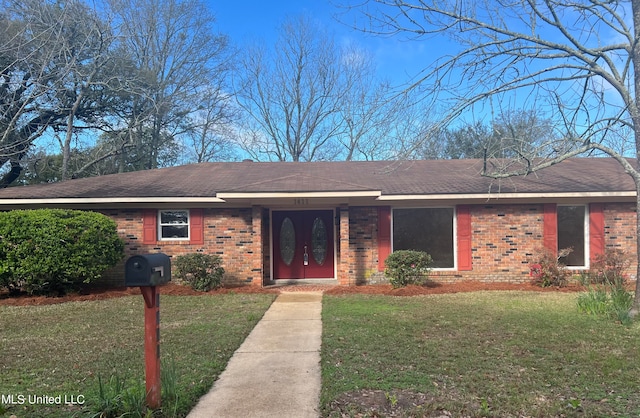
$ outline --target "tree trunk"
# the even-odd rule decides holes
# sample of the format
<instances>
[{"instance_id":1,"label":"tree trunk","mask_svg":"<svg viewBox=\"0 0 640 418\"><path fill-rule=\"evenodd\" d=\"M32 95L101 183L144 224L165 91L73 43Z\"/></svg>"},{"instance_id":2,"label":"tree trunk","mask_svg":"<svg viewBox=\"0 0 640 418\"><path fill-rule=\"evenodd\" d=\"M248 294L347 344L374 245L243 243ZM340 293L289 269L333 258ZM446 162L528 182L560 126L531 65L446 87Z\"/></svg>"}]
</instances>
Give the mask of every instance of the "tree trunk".
<instances>
[{"instance_id":1,"label":"tree trunk","mask_svg":"<svg viewBox=\"0 0 640 418\"><path fill-rule=\"evenodd\" d=\"M634 69L634 93L633 101L636 106L630 106L629 111L633 124L636 155L635 172L633 176L636 187L636 260L637 264L636 277L636 283L634 299L630 315L634 319L640 312L640 174L640 135L640 113L639 115L640 103L640 45L637 41L640 30L640 0L632 0L631 4L633 16L633 24L636 41L632 46L631 57Z\"/></svg>"},{"instance_id":2,"label":"tree trunk","mask_svg":"<svg viewBox=\"0 0 640 418\"><path fill-rule=\"evenodd\" d=\"M67 126L64 143L63 142L62 156L61 179L63 181L68 179L69 171L69 165L71 153L71 142L73 135L73 131L74 115L73 110L68 119Z\"/></svg>"},{"instance_id":3,"label":"tree trunk","mask_svg":"<svg viewBox=\"0 0 640 418\"><path fill-rule=\"evenodd\" d=\"M636 185L636 256L637 265L636 272L636 281L634 298L631 310L630 310L629 314L631 318L635 318L640 312L640 210L637 209L640 208L640 179L633 177ZM635 163L638 164L639 162Z\"/></svg>"},{"instance_id":4,"label":"tree trunk","mask_svg":"<svg viewBox=\"0 0 640 418\"><path fill-rule=\"evenodd\" d=\"M19 177L23 169L19 162L11 160L10 164L11 166L9 171L4 174L0 179L0 188L6 188L14 181Z\"/></svg>"}]
</instances>

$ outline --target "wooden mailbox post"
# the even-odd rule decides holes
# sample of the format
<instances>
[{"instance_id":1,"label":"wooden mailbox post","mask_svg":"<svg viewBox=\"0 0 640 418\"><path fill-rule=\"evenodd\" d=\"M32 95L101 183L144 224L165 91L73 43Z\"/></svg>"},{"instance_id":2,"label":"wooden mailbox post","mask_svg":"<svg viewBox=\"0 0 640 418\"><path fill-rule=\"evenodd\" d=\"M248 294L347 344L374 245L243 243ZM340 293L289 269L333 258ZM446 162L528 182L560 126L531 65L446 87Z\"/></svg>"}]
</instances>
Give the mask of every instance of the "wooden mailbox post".
<instances>
[{"instance_id":1,"label":"wooden mailbox post","mask_svg":"<svg viewBox=\"0 0 640 418\"><path fill-rule=\"evenodd\" d=\"M171 273L170 259L167 255L160 253L145 255L136 255L128 259L125 265L125 286L139 286L145 303L144 311L145 331L144 341L145 361L146 396L147 405L152 409L158 409L161 405L161 384L160 361L160 294L158 286L170 281Z\"/></svg>"}]
</instances>

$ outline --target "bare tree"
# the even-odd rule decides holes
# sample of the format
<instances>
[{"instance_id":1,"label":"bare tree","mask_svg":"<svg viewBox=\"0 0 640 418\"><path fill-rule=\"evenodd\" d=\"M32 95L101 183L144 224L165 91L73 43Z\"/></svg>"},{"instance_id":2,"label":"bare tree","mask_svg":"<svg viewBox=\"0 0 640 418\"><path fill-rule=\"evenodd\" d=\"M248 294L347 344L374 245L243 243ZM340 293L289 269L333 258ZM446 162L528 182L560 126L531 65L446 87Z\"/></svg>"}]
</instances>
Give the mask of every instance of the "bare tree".
<instances>
[{"instance_id":1,"label":"bare tree","mask_svg":"<svg viewBox=\"0 0 640 418\"><path fill-rule=\"evenodd\" d=\"M329 143L342 128L338 116L339 105L344 95L343 72L338 51L330 37L324 34L307 18L288 19L281 27L278 40L270 55L264 47L255 46L247 50L241 61L243 72L237 81L238 103L248 116L252 128L243 133L243 146L255 159L267 154L269 159L301 161L323 158L332 159L337 150Z\"/></svg>"},{"instance_id":2,"label":"bare tree","mask_svg":"<svg viewBox=\"0 0 640 418\"><path fill-rule=\"evenodd\" d=\"M78 68L83 58L78 50L86 51L85 45L89 42L83 21L90 13L82 4L72 1L65 4L27 0L19 2L9 0L1 2L0 21L0 168L10 165L0 181L0 187L5 187L17 178L22 170L21 160L27 155L32 144L47 131L53 129L65 129L65 121L72 113L75 118L87 122L93 117L98 106L95 102L82 106L70 98L69 79Z\"/></svg>"},{"instance_id":3,"label":"bare tree","mask_svg":"<svg viewBox=\"0 0 640 418\"><path fill-rule=\"evenodd\" d=\"M415 143L421 135L421 129L415 129L425 123L430 112L425 112L420 104L413 101L413 96L404 92L398 92L388 81L379 81L371 55L366 51L351 44L342 49L342 62L350 69L345 74L348 88L339 107L339 118L344 127L335 140L341 145L340 159L349 160L359 159L370 160L391 159L397 156L407 143Z\"/></svg>"},{"instance_id":4,"label":"bare tree","mask_svg":"<svg viewBox=\"0 0 640 418\"><path fill-rule=\"evenodd\" d=\"M619 0L518 0L508 1L474 0L369 0L357 6L365 20L357 24L367 31L409 37L415 40L427 40L436 35L446 35L458 49L429 63L413 85L429 95L432 100L448 100L451 111L442 120L447 123L462 113L493 100L499 102L516 97L523 102L545 107L557 115L555 122L563 129L553 142L539 145L545 159L535 160L520 154L518 163L485 174L496 178L530 173L586 152L606 153L618 161L635 181L640 208L640 167L637 159L640 155L640 0L623 1ZM619 131L632 132L631 149L635 150L636 162L628 161L619 149L630 149L608 141L613 136L619 138ZM635 299L631 314L637 315L640 308L640 286L636 285ZM637 250L640 257L640 229L637 234ZM637 223L640 228L640 210ZM637 273L640 278L640 264Z\"/></svg>"},{"instance_id":5,"label":"bare tree","mask_svg":"<svg viewBox=\"0 0 640 418\"><path fill-rule=\"evenodd\" d=\"M124 170L141 169L176 163L179 159L180 137L200 129L203 121L191 115L206 106L230 104L224 84L231 60L226 37L214 34L213 18L200 0L185 0L129 2L125 0L108 0L94 9L81 0L58 2L0 0L0 181L0 187L5 187L18 178L24 166L37 167L27 162L33 144L41 137L58 139L61 164L54 164L62 172L57 176L49 176L50 180L82 176L111 169ZM93 139L84 144L79 141L83 132ZM201 92L217 91L215 97L205 97Z\"/></svg>"},{"instance_id":6,"label":"bare tree","mask_svg":"<svg viewBox=\"0 0 640 418\"><path fill-rule=\"evenodd\" d=\"M193 111L200 108L198 91L210 85L219 85L229 70L230 50L226 36L216 34L213 29L214 17L200 0L171 0L167 1L153 0L136 1L130 0L108 0L117 27L116 31L122 40L124 50L133 58L139 78L137 88L133 91L134 99L129 121L126 125L129 137L137 143L147 142L148 155L145 164L146 168L157 168L162 147L166 145L166 141L172 141L194 127L184 122Z\"/></svg>"},{"instance_id":7,"label":"bare tree","mask_svg":"<svg viewBox=\"0 0 640 418\"><path fill-rule=\"evenodd\" d=\"M236 81L239 106L247 117L241 131L237 132L242 149L255 159L306 161L317 160L391 158L401 146L397 133L403 127L401 117L407 106L406 95L396 93L389 83L377 79L374 62L369 53L353 44L337 46L332 37L320 28L307 16L286 19L281 27L278 39L271 50L261 45L248 48L242 60L243 72Z\"/></svg>"},{"instance_id":8,"label":"bare tree","mask_svg":"<svg viewBox=\"0 0 640 418\"><path fill-rule=\"evenodd\" d=\"M220 87L207 89L201 93L201 104L199 109L191 115L187 122L191 127L184 137L185 152L187 156L187 161L204 162L230 160L234 159L235 149L233 125L237 117L234 106L228 102L234 99L227 94Z\"/></svg>"},{"instance_id":9,"label":"bare tree","mask_svg":"<svg viewBox=\"0 0 640 418\"><path fill-rule=\"evenodd\" d=\"M105 124L104 119L113 114L117 102L121 97L119 90L128 83L124 82L125 74L122 70L123 58L119 57L113 47L114 39L108 22L103 21L99 15L82 3L69 1L66 5L65 20L55 18L58 16L51 16L50 25L62 25L69 34L60 40L61 59L73 64L59 87L58 99L61 107L67 111L64 135L60 142L62 157L60 179L64 180L72 177L69 167L72 156L71 146L76 132L99 128ZM78 116L83 117L79 125L76 120Z\"/></svg>"},{"instance_id":10,"label":"bare tree","mask_svg":"<svg viewBox=\"0 0 640 418\"><path fill-rule=\"evenodd\" d=\"M0 185L5 187L17 179L25 166L30 170L37 166L30 161L32 145L43 136L59 139L61 163L56 165L60 171L56 176L49 176L49 180L74 177L83 167L71 169L71 160L80 158L78 146L71 148L79 132L94 132L108 129L116 114L123 110L129 100L126 91L132 85L130 60L115 47L109 21L81 1L58 2L54 3L28 0L19 2L8 0L1 4L5 7L0 14L3 23L0 27L0 62L2 78L0 84L0 167L5 166L4 175ZM105 150L106 154L97 158L113 155L118 150Z\"/></svg>"}]
</instances>

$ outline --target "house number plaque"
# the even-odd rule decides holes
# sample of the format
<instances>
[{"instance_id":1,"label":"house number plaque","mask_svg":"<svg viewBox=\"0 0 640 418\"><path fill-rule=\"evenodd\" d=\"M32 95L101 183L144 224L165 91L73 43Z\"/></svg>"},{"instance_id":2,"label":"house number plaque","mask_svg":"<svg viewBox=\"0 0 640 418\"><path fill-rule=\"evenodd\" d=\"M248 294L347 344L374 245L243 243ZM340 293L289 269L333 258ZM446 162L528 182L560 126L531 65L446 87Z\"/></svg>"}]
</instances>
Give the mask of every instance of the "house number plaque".
<instances>
[{"instance_id":1,"label":"house number plaque","mask_svg":"<svg viewBox=\"0 0 640 418\"><path fill-rule=\"evenodd\" d=\"M294 205L297 206L305 206L309 204L309 199L307 198L295 198L294 201Z\"/></svg>"}]
</instances>

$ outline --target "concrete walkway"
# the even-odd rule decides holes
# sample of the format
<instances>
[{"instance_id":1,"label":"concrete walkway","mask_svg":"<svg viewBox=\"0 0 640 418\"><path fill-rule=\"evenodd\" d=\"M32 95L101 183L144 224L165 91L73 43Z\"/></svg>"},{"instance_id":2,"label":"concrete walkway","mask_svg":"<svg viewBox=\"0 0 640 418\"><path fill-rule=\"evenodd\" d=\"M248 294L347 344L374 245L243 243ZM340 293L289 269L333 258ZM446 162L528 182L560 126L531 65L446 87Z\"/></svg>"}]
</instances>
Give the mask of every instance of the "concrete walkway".
<instances>
[{"instance_id":1,"label":"concrete walkway","mask_svg":"<svg viewBox=\"0 0 640 418\"><path fill-rule=\"evenodd\" d=\"M284 292L280 294L244 342L233 355L226 368L209 392L200 399L187 418L237 418L242 417L315 418L319 416L320 377L321 317L322 292Z\"/></svg>"}]
</instances>

